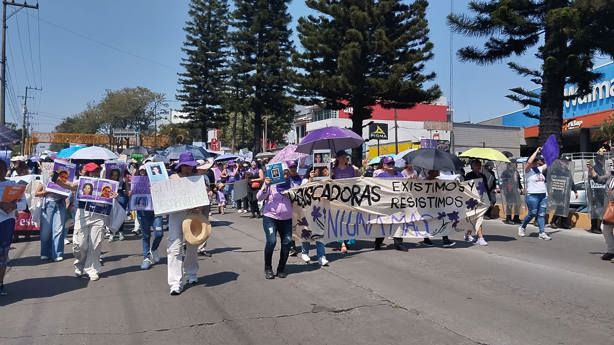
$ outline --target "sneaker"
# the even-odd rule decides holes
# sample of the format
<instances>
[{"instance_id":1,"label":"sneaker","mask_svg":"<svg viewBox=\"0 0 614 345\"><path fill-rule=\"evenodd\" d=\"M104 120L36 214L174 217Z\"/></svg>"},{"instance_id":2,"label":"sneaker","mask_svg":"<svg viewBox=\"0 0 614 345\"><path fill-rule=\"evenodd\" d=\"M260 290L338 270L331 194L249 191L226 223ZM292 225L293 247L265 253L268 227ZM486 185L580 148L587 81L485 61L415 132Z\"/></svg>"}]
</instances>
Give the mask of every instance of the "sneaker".
<instances>
[{"instance_id":1,"label":"sneaker","mask_svg":"<svg viewBox=\"0 0 614 345\"><path fill-rule=\"evenodd\" d=\"M75 276L79 278L79 277L83 276L84 272L83 274L83 271L77 268L75 268L74 272Z\"/></svg>"},{"instance_id":2,"label":"sneaker","mask_svg":"<svg viewBox=\"0 0 614 345\"><path fill-rule=\"evenodd\" d=\"M464 238L465 241L468 242L474 242L475 240L475 238L471 235L465 235Z\"/></svg>"},{"instance_id":3,"label":"sneaker","mask_svg":"<svg viewBox=\"0 0 614 345\"><path fill-rule=\"evenodd\" d=\"M39 258L43 261L46 261L50 259L50 258L46 256L42 256Z\"/></svg>"},{"instance_id":4,"label":"sneaker","mask_svg":"<svg viewBox=\"0 0 614 345\"><path fill-rule=\"evenodd\" d=\"M140 267L142 270L146 270L150 268L153 263L152 262L149 258L145 258L142 263Z\"/></svg>"},{"instance_id":5,"label":"sneaker","mask_svg":"<svg viewBox=\"0 0 614 345\"><path fill-rule=\"evenodd\" d=\"M510 219L507 219L503 220L504 225L505 224L512 225L515 223Z\"/></svg>"},{"instance_id":6,"label":"sneaker","mask_svg":"<svg viewBox=\"0 0 614 345\"><path fill-rule=\"evenodd\" d=\"M419 247L420 246L424 246L431 247L433 246L432 240L431 242L430 238L426 238L422 241L418 242Z\"/></svg>"},{"instance_id":7,"label":"sneaker","mask_svg":"<svg viewBox=\"0 0 614 345\"><path fill-rule=\"evenodd\" d=\"M296 256L298 255L298 251L294 248L291 248L289 252L289 256Z\"/></svg>"},{"instance_id":8,"label":"sneaker","mask_svg":"<svg viewBox=\"0 0 614 345\"><path fill-rule=\"evenodd\" d=\"M268 279L274 279L275 277L274 273L273 273L272 269L265 269L265 278Z\"/></svg>"},{"instance_id":9,"label":"sneaker","mask_svg":"<svg viewBox=\"0 0 614 345\"><path fill-rule=\"evenodd\" d=\"M71 244L73 242L69 239L65 239L64 242L65 245Z\"/></svg>"},{"instance_id":10,"label":"sneaker","mask_svg":"<svg viewBox=\"0 0 614 345\"><path fill-rule=\"evenodd\" d=\"M446 248L452 247L455 246L456 242L448 240L443 242L443 247Z\"/></svg>"},{"instance_id":11,"label":"sneaker","mask_svg":"<svg viewBox=\"0 0 614 345\"><path fill-rule=\"evenodd\" d=\"M327 266L329 265L329 261L327 260L325 256L324 256L322 257L321 257L318 261L321 266Z\"/></svg>"},{"instance_id":12,"label":"sneaker","mask_svg":"<svg viewBox=\"0 0 614 345\"><path fill-rule=\"evenodd\" d=\"M60 256L55 259L54 260L55 262L59 262L63 261L63 257L61 256Z\"/></svg>"},{"instance_id":13,"label":"sneaker","mask_svg":"<svg viewBox=\"0 0 614 345\"><path fill-rule=\"evenodd\" d=\"M527 236L526 235L525 229L521 226L518 229L518 236L523 237Z\"/></svg>"},{"instance_id":14,"label":"sneaker","mask_svg":"<svg viewBox=\"0 0 614 345\"><path fill-rule=\"evenodd\" d=\"M155 250L150 252L151 260L152 258L153 263L157 263L156 264L160 262L160 257L157 251L158 250Z\"/></svg>"},{"instance_id":15,"label":"sneaker","mask_svg":"<svg viewBox=\"0 0 614 345\"><path fill-rule=\"evenodd\" d=\"M305 263L310 263L311 261L310 257L308 256L310 255L305 254L301 254L300 257Z\"/></svg>"},{"instance_id":16,"label":"sneaker","mask_svg":"<svg viewBox=\"0 0 614 345\"><path fill-rule=\"evenodd\" d=\"M119 241L124 241L125 239L125 237L123 233L121 232L119 232Z\"/></svg>"},{"instance_id":17,"label":"sneaker","mask_svg":"<svg viewBox=\"0 0 614 345\"><path fill-rule=\"evenodd\" d=\"M196 278L190 278L189 280L188 278L187 285L197 285L198 283L198 279Z\"/></svg>"},{"instance_id":18,"label":"sneaker","mask_svg":"<svg viewBox=\"0 0 614 345\"><path fill-rule=\"evenodd\" d=\"M181 289L177 288L171 288L170 291L170 295L175 296L180 295L181 293Z\"/></svg>"},{"instance_id":19,"label":"sneaker","mask_svg":"<svg viewBox=\"0 0 614 345\"><path fill-rule=\"evenodd\" d=\"M614 254L612 253L606 253L601 256L601 260L608 261L614 259Z\"/></svg>"},{"instance_id":20,"label":"sneaker","mask_svg":"<svg viewBox=\"0 0 614 345\"><path fill-rule=\"evenodd\" d=\"M96 281L100 279L99 275L96 273L92 273L94 274L89 274L89 280L92 281Z\"/></svg>"},{"instance_id":21,"label":"sneaker","mask_svg":"<svg viewBox=\"0 0 614 345\"><path fill-rule=\"evenodd\" d=\"M200 255L202 255L206 257L211 257L212 255L211 253L203 248L204 249L199 250L198 253Z\"/></svg>"},{"instance_id":22,"label":"sneaker","mask_svg":"<svg viewBox=\"0 0 614 345\"><path fill-rule=\"evenodd\" d=\"M475 243L481 246L486 246L488 245L487 241L484 240L484 238L478 238L477 242Z\"/></svg>"},{"instance_id":23,"label":"sneaker","mask_svg":"<svg viewBox=\"0 0 614 345\"><path fill-rule=\"evenodd\" d=\"M278 271L277 273L277 277L279 278L283 278L282 279L287 277L287 273L283 271Z\"/></svg>"},{"instance_id":24,"label":"sneaker","mask_svg":"<svg viewBox=\"0 0 614 345\"><path fill-rule=\"evenodd\" d=\"M8 294L4 285L3 283L1 286L0 284L0 296L6 296Z\"/></svg>"},{"instance_id":25,"label":"sneaker","mask_svg":"<svg viewBox=\"0 0 614 345\"><path fill-rule=\"evenodd\" d=\"M540 233L538 237L540 238L538 239L546 240L550 240L552 239L549 235L544 232Z\"/></svg>"},{"instance_id":26,"label":"sneaker","mask_svg":"<svg viewBox=\"0 0 614 345\"><path fill-rule=\"evenodd\" d=\"M109 244L110 243L115 241L115 237L112 233L108 239Z\"/></svg>"}]
</instances>

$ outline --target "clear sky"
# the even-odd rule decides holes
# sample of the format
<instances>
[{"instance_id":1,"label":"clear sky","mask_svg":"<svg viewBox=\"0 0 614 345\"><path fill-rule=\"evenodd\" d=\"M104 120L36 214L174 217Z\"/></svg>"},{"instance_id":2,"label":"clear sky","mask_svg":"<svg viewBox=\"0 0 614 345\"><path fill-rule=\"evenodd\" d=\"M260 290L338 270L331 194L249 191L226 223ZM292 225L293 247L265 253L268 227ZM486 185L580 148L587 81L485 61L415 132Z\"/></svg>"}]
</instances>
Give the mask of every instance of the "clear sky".
<instances>
[{"instance_id":1,"label":"clear sky","mask_svg":"<svg viewBox=\"0 0 614 345\"><path fill-rule=\"evenodd\" d=\"M36 98L28 100L29 110L33 113L34 131L51 131L64 117L81 112L88 103L100 100L107 89L141 86L163 93L170 99L174 99L177 88L177 75L180 71L181 47L184 39L183 26L187 19L188 0L40 0L40 10L21 10L9 19L7 53L9 76L7 122L21 121L21 105L26 86L42 87L43 91L28 91ZM487 66L459 62L454 54L454 67L453 98L456 121L479 121L519 109L518 105L504 98L508 89L517 86L534 87L529 81L518 76L503 63ZM428 69L437 73L437 81L446 97L450 97L450 32L445 20L451 5L449 0L431 0L428 16L431 28L431 39L435 45L435 58L427 63ZM294 27L298 18L308 11L303 1L293 0L290 7ZM465 11L468 0L454 0L454 11ZM458 48L471 42L466 38L454 35L454 47ZM538 61L530 55L519 60L534 67ZM169 102L171 108L180 108L179 102Z\"/></svg>"}]
</instances>

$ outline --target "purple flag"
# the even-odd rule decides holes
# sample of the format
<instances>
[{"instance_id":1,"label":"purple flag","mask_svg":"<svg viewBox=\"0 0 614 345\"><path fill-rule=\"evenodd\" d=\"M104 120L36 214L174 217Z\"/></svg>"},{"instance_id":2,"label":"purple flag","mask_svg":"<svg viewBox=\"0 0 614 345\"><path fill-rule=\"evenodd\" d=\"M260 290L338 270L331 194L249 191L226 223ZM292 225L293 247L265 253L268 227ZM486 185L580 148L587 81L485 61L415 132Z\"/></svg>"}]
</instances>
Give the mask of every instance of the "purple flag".
<instances>
[{"instance_id":1,"label":"purple flag","mask_svg":"<svg viewBox=\"0 0 614 345\"><path fill-rule=\"evenodd\" d=\"M549 166L559 157L559 147L556 138L554 134L551 134L542 147L542 151L541 152L544 158L545 163Z\"/></svg>"}]
</instances>

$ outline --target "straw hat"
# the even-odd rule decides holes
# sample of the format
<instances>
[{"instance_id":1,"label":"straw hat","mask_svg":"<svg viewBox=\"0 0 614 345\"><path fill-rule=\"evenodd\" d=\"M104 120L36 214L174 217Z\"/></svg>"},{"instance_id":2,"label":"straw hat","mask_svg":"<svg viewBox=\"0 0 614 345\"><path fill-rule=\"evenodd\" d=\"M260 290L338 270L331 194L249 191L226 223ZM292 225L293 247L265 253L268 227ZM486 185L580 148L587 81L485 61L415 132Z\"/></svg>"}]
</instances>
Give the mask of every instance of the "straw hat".
<instances>
[{"instance_id":1,"label":"straw hat","mask_svg":"<svg viewBox=\"0 0 614 345\"><path fill-rule=\"evenodd\" d=\"M194 214L190 214L187 218L183 220L182 227L182 231L186 242L192 245L198 246L205 242L211 234L211 225L207 221L201 214L196 213Z\"/></svg>"}]
</instances>

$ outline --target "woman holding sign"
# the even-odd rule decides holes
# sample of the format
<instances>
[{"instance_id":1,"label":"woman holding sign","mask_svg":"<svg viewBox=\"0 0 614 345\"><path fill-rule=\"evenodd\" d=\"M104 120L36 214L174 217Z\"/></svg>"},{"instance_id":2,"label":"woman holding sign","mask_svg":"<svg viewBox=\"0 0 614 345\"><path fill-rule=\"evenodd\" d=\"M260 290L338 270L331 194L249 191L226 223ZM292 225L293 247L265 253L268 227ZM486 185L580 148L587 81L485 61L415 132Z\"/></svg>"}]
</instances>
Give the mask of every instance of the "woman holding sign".
<instances>
[{"instance_id":1,"label":"woman holding sign","mask_svg":"<svg viewBox=\"0 0 614 345\"><path fill-rule=\"evenodd\" d=\"M65 232L64 225L66 220L67 200L67 196L55 193L50 190L48 192L43 184L39 184L35 196L43 199L40 227L41 255L41 260L51 260L59 262L63 260ZM67 178L61 178L60 174L57 180L61 183L67 183Z\"/></svg>"},{"instance_id":2,"label":"woman holding sign","mask_svg":"<svg viewBox=\"0 0 614 345\"><path fill-rule=\"evenodd\" d=\"M545 173L547 166L544 162L543 157L539 156L542 147L538 147L528 160L525 167L525 175L527 190L526 202L528 209L528 213L522 224L518 229L518 235L522 237L526 236L526 227L533 218L536 218L539 230L538 238L545 240L551 240L551 238L545 231L545 218L547 203L547 195L546 178Z\"/></svg>"},{"instance_id":3,"label":"woman holding sign","mask_svg":"<svg viewBox=\"0 0 614 345\"><path fill-rule=\"evenodd\" d=\"M15 226L15 219L18 210L25 210L26 206L25 200L23 197L16 202L0 202L0 296L8 295L4 285L4 277L9 259L8 253L12 242ZM5 177L8 169L7 164L4 160L0 160L0 186L5 185L14 184L14 182L5 180Z\"/></svg>"},{"instance_id":4,"label":"woman holding sign","mask_svg":"<svg viewBox=\"0 0 614 345\"><path fill-rule=\"evenodd\" d=\"M284 173L285 177L285 182L272 186L270 177L265 178L263 186L257 194L257 200L265 202L263 210L263 225L266 241L264 255L265 266L264 269L266 279L274 279L275 275L272 268L272 257L276 244L277 233L282 241L279 261L277 269L277 277L286 279L287 275L285 268L290 252L292 240L292 204L289 198L282 193L292 187L287 169Z\"/></svg>"},{"instance_id":5,"label":"woman holding sign","mask_svg":"<svg viewBox=\"0 0 614 345\"><path fill-rule=\"evenodd\" d=\"M146 208L148 199L144 197L139 197L146 202L144 205L139 205L138 201L135 203L138 208L136 213L142 232L142 239L143 261L141 265L141 269L146 270L150 268L155 263L159 263L160 259L157 251L163 237L162 226L162 217L160 216L156 217L153 210L143 210ZM130 197L132 197L142 186L136 184L136 182L131 185ZM147 175L146 169L143 164L138 171L141 179L146 179ZM153 244L151 241L152 229L153 231L154 237ZM147 189L150 187L147 183Z\"/></svg>"}]
</instances>

